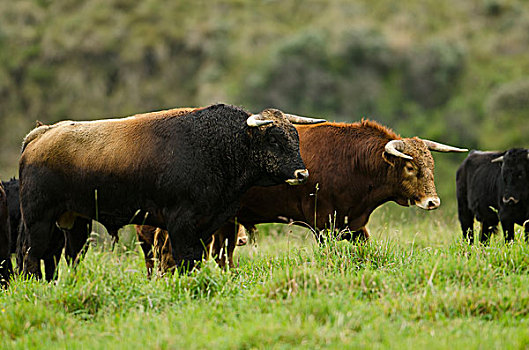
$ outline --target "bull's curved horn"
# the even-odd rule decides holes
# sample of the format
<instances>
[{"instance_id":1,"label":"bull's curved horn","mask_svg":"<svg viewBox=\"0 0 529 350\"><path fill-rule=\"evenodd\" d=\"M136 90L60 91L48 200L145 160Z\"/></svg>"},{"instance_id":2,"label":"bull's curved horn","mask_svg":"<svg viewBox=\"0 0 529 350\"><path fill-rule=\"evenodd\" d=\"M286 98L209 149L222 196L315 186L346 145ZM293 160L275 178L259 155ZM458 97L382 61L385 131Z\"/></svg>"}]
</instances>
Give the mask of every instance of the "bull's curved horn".
<instances>
[{"instance_id":1,"label":"bull's curved horn","mask_svg":"<svg viewBox=\"0 0 529 350\"><path fill-rule=\"evenodd\" d=\"M296 124L315 124L325 122L327 121L324 119L318 119L305 117L284 113L285 116L291 123Z\"/></svg>"},{"instance_id":2,"label":"bull's curved horn","mask_svg":"<svg viewBox=\"0 0 529 350\"><path fill-rule=\"evenodd\" d=\"M504 156L501 156L496 158L492 160L491 159L491 163L503 162L504 160Z\"/></svg>"},{"instance_id":3,"label":"bull's curved horn","mask_svg":"<svg viewBox=\"0 0 529 350\"><path fill-rule=\"evenodd\" d=\"M469 150L467 149L463 149L451 146L450 146L436 142L424 139L421 139L426 145L430 151L446 152L466 152Z\"/></svg>"},{"instance_id":4,"label":"bull's curved horn","mask_svg":"<svg viewBox=\"0 0 529 350\"><path fill-rule=\"evenodd\" d=\"M274 122L271 120L258 120L262 117L259 115L251 115L246 121L248 126L253 127L257 127L262 125L266 125Z\"/></svg>"},{"instance_id":5,"label":"bull's curved horn","mask_svg":"<svg viewBox=\"0 0 529 350\"><path fill-rule=\"evenodd\" d=\"M406 159L412 159L414 158L401 152L404 148L404 142L401 140L390 140L385 146L385 151L390 154L399 157Z\"/></svg>"}]
</instances>

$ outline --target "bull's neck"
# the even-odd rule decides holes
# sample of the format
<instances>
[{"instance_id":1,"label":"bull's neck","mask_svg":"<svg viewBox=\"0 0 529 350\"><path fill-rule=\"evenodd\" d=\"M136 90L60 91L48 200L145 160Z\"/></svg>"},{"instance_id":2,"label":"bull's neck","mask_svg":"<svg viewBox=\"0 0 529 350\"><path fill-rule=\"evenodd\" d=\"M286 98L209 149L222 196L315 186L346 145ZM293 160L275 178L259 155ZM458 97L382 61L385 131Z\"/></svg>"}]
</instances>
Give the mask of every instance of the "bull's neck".
<instances>
[{"instance_id":1,"label":"bull's neck","mask_svg":"<svg viewBox=\"0 0 529 350\"><path fill-rule=\"evenodd\" d=\"M175 118L171 123L178 124L172 127L186 127L186 123L190 123L191 127L187 129L188 142L198 158L205 154L204 158L207 162L205 171L209 172L216 187L226 189L223 196L226 201L233 200L234 196L239 196L250 187L249 182L254 181L258 176L249 164L250 157L247 151L249 147L249 138L245 126L246 116L237 114L229 118L220 118L213 114L211 115L202 115L200 119L193 115L178 117L186 120L183 122Z\"/></svg>"},{"instance_id":2,"label":"bull's neck","mask_svg":"<svg viewBox=\"0 0 529 350\"><path fill-rule=\"evenodd\" d=\"M354 147L349 147L347 152L344 152L341 160L341 164L348 164L349 168L341 176L348 181L355 181L351 185L349 203L353 203L359 215L365 215L368 217L374 209L387 202L397 200L399 196L398 190L398 186L396 186L397 172L396 168L388 163L383 158L384 146L390 140L379 138L371 140L372 144L366 146L366 144L358 141L354 143Z\"/></svg>"}]
</instances>

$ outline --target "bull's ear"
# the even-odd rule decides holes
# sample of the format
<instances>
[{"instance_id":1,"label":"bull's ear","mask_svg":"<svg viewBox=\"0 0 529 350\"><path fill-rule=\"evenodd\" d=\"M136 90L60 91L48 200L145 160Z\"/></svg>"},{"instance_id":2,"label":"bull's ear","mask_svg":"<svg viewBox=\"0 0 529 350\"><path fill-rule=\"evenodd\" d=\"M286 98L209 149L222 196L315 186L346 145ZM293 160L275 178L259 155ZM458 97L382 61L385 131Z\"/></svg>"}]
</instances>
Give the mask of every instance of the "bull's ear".
<instances>
[{"instance_id":1,"label":"bull's ear","mask_svg":"<svg viewBox=\"0 0 529 350\"><path fill-rule=\"evenodd\" d=\"M385 152L382 152L382 156L383 160L387 163L392 167L395 167L395 163L389 160L387 156L387 152L383 151Z\"/></svg>"},{"instance_id":2,"label":"bull's ear","mask_svg":"<svg viewBox=\"0 0 529 350\"><path fill-rule=\"evenodd\" d=\"M500 156L500 157L495 158L491 160L491 163L503 162L504 158L504 156Z\"/></svg>"}]
</instances>

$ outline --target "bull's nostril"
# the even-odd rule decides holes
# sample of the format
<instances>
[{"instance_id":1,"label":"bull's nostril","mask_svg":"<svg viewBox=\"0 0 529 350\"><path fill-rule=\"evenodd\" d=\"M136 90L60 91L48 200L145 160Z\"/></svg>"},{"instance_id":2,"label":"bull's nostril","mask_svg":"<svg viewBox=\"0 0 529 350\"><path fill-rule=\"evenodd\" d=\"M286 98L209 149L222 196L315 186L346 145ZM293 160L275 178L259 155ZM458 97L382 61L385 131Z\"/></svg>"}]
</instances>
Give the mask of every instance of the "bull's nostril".
<instances>
[{"instance_id":1,"label":"bull's nostril","mask_svg":"<svg viewBox=\"0 0 529 350\"><path fill-rule=\"evenodd\" d=\"M434 209L440 206L440 200L437 198L433 199L430 199L427 204L427 208L430 209Z\"/></svg>"},{"instance_id":2,"label":"bull's nostril","mask_svg":"<svg viewBox=\"0 0 529 350\"><path fill-rule=\"evenodd\" d=\"M299 169L294 171L294 178L285 181L291 185L297 185L305 183L308 177L309 177L309 173L307 169Z\"/></svg>"},{"instance_id":3,"label":"bull's nostril","mask_svg":"<svg viewBox=\"0 0 529 350\"><path fill-rule=\"evenodd\" d=\"M504 196L502 199L505 204L511 204L509 203L516 204L520 201L519 200L513 197L512 196L507 198L507 197Z\"/></svg>"},{"instance_id":4,"label":"bull's nostril","mask_svg":"<svg viewBox=\"0 0 529 350\"><path fill-rule=\"evenodd\" d=\"M301 180L299 181L304 181L308 178L309 174L308 175L308 170L304 169L302 170L296 170L294 174L295 174L296 179Z\"/></svg>"}]
</instances>

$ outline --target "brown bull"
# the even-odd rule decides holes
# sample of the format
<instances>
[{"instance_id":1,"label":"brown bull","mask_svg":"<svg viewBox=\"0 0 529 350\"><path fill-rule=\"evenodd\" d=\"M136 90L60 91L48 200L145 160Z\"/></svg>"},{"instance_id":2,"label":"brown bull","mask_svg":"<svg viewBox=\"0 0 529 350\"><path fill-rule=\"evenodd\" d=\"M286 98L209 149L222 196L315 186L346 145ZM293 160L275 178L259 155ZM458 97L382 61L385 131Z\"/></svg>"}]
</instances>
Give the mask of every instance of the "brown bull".
<instances>
[{"instance_id":1,"label":"brown bull","mask_svg":"<svg viewBox=\"0 0 529 350\"><path fill-rule=\"evenodd\" d=\"M292 222L304 226L308 225L319 230L327 228L357 232L362 239L368 239L368 234L365 228L371 214L377 207L388 201L393 201L403 206L415 205L426 210L436 209L441 204L434 183L434 161L429 151L450 152L466 152L466 149L461 149L418 138L402 138L389 129L373 121L363 120L357 123L325 123L318 126L297 126L300 137L300 147L302 156L312 176L306 184L296 189L290 189L281 185L267 188L253 187L243 196L240 209L237 216L238 222L248 228L260 223L279 222Z\"/></svg>"},{"instance_id":2,"label":"brown bull","mask_svg":"<svg viewBox=\"0 0 529 350\"><path fill-rule=\"evenodd\" d=\"M356 123L326 123L310 126L296 126L300 139L301 155L311 175L306 184L294 188L282 185L270 187L253 187L243 196L237 218L239 223L252 230L256 224L276 222L283 223L288 222L317 229L333 228L341 232L342 238L367 240L369 236L365 227L372 212L385 202L393 201L403 206L415 205L426 210L436 209L441 204L434 183L434 161L429 151L450 152L466 152L466 149L461 149L418 138L402 138L389 129L373 121L364 120ZM233 247L234 233L238 231L230 224L224 225L214 235L228 238L228 247ZM212 250L212 255L220 255L219 251Z\"/></svg>"}]
</instances>

